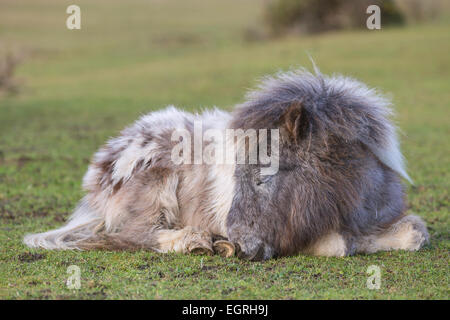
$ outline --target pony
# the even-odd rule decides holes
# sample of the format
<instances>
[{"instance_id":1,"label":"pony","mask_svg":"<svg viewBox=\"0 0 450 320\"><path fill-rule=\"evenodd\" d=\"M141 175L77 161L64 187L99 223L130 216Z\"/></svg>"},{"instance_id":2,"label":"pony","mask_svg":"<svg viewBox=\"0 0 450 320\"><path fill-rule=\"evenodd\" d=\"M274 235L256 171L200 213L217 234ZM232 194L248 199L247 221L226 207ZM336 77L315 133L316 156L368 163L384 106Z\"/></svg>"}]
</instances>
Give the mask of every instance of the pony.
<instances>
[{"instance_id":1,"label":"pony","mask_svg":"<svg viewBox=\"0 0 450 320\"><path fill-rule=\"evenodd\" d=\"M420 217L406 214L406 199L402 178L411 182L405 167L392 117L391 103L379 92L354 79L338 75L327 76L317 70L313 73L300 69L265 77L256 88L248 93L245 101L229 112L214 109L195 114L180 110L173 106L145 115L108 142L95 154L82 182L86 194L66 224L55 230L25 236L24 242L29 247L64 250L68 249L89 250L93 249L124 250L146 249L164 253L170 251L199 254L219 254L225 257L234 256L254 261L299 254L342 257L360 253L372 253L382 250L418 250L430 240L425 224ZM206 163L197 161L184 149L178 153L180 143L191 150L196 148L186 136L195 135L195 125L202 123L201 134L213 129L220 134L232 129L245 135L225 137L225 145L246 150L250 154L260 149L261 130L270 130L264 137L269 141L268 154L277 158L277 171L270 174L264 173L268 165L259 159L253 161ZM213 149L219 146L219 139L206 139L202 136L202 142ZM174 131L186 133L182 141L173 139ZM174 154L182 156L185 162L174 161ZM249 130L255 130L257 139L250 139Z\"/></svg>"}]
</instances>

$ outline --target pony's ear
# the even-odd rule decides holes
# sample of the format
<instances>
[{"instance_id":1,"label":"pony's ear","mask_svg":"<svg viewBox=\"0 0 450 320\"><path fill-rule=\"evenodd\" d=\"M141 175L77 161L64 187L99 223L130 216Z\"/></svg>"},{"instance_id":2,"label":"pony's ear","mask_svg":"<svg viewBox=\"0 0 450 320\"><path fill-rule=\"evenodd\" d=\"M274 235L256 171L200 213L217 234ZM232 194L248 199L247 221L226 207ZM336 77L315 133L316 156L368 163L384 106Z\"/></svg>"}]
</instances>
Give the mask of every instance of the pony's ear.
<instances>
[{"instance_id":1,"label":"pony's ear","mask_svg":"<svg viewBox=\"0 0 450 320\"><path fill-rule=\"evenodd\" d=\"M297 143L305 136L308 126L307 112L300 101L297 101L290 104L288 108L285 111L282 117L282 126L286 131L290 139Z\"/></svg>"}]
</instances>

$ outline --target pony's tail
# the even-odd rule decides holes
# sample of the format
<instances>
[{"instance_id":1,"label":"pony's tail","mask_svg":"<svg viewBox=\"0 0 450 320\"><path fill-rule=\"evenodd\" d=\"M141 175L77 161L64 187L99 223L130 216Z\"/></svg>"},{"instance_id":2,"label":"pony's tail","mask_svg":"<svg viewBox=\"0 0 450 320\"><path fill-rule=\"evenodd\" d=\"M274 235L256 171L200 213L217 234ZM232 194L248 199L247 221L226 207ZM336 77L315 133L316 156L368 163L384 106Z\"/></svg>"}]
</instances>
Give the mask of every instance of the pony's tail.
<instances>
[{"instance_id":1,"label":"pony's tail","mask_svg":"<svg viewBox=\"0 0 450 320\"><path fill-rule=\"evenodd\" d=\"M83 199L69 220L67 224L58 229L42 233L25 235L24 242L29 248L41 248L55 250L64 250L83 249L83 243L87 243L95 239L98 230L102 228L103 224L103 220L89 205L85 198Z\"/></svg>"}]
</instances>

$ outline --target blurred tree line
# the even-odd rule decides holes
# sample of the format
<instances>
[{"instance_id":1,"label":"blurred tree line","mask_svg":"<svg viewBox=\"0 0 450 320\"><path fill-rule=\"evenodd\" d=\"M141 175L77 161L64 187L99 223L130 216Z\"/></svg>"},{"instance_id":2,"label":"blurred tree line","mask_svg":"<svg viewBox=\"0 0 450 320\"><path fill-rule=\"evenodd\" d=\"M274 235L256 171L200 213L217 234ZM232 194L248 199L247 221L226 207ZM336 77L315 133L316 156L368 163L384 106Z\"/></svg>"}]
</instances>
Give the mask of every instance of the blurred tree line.
<instances>
[{"instance_id":1,"label":"blurred tree line","mask_svg":"<svg viewBox=\"0 0 450 320\"><path fill-rule=\"evenodd\" d=\"M365 28L368 15L366 12L367 7L371 5L378 5L381 10L381 23L382 27L390 25L400 25L409 22L423 21L427 19L434 18L438 15L441 9L443 0L271 0L267 6L265 18L271 32L276 35L282 34L288 31L295 31L301 33L316 33L333 30Z\"/></svg>"}]
</instances>

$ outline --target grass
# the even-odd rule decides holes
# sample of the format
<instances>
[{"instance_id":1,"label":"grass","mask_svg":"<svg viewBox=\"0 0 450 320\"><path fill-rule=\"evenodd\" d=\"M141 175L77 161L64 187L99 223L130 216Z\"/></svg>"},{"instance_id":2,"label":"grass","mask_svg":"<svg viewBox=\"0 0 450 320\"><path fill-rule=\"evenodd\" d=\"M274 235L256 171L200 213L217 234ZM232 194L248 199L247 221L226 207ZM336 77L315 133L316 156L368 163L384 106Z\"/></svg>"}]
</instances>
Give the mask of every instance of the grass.
<instances>
[{"instance_id":1,"label":"grass","mask_svg":"<svg viewBox=\"0 0 450 320\"><path fill-rule=\"evenodd\" d=\"M76 1L82 12L82 30L69 31L65 27L67 1L47 0L41 2L5 0L0 3L0 44L8 44L26 52L28 57L17 73L25 84L20 95L1 98L0 103L0 298L5 299L274 299L415 299L449 299L449 269L450 93L450 19L404 28L334 33L311 37L287 37L275 40L247 41L244 35L248 29L257 27L262 15L261 0L127 1L126 7L119 1ZM307 54L311 54L324 73L338 72L356 77L392 95L396 107L398 123L402 130L402 145L415 186L407 186L410 211L422 216L429 225L431 244L419 252L388 252L343 258L297 256L257 263L228 259L145 252L54 252L27 249L21 242L24 234L47 230L63 224L81 196L81 180L93 152L109 137L144 113L171 103L191 111L214 105L226 109L243 100L246 89L254 85L254 79L268 73L297 66L311 66ZM381 290L366 289L367 269L371 264L381 267ZM71 290L66 287L67 269L72 264L81 268L81 290Z\"/></svg>"}]
</instances>

